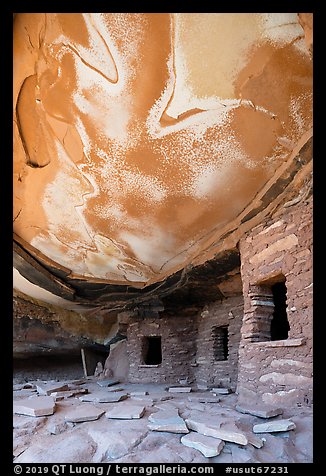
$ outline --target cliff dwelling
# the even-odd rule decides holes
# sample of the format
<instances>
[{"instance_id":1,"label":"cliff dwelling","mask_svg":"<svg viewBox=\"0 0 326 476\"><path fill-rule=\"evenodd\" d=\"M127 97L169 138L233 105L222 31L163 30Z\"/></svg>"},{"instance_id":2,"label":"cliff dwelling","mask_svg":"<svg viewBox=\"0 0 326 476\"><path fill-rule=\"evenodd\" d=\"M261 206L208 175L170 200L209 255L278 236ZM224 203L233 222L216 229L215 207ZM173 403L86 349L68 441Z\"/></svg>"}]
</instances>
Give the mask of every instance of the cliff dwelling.
<instances>
[{"instance_id":1,"label":"cliff dwelling","mask_svg":"<svg viewBox=\"0 0 326 476\"><path fill-rule=\"evenodd\" d=\"M14 363L13 402L13 457L15 463L313 463L312 440L313 408L312 255L312 73L313 58L312 13L18 13L14 15L13 56L13 128L14 134L13 171L14 289L13 293Z\"/></svg>"}]
</instances>

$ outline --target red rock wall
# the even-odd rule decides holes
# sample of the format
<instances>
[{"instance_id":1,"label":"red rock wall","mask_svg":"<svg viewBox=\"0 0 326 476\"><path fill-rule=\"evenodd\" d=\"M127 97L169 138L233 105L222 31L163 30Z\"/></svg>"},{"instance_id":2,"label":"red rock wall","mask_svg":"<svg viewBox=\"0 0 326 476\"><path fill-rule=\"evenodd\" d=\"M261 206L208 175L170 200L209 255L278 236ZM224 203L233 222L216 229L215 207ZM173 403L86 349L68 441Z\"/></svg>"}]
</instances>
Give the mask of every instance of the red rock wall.
<instances>
[{"instance_id":1,"label":"red rock wall","mask_svg":"<svg viewBox=\"0 0 326 476\"><path fill-rule=\"evenodd\" d=\"M115 316L94 316L91 320L84 315L71 310L67 310L50 304L42 303L35 300L27 300L21 295L15 294L13 301L13 348L14 356L23 355L38 355L48 351L52 353L63 353L73 349L79 352L80 347L91 344L96 343L102 344L114 331Z\"/></svg>"},{"instance_id":2,"label":"red rock wall","mask_svg":"<svg viewBox=\"0 0 326 476\"><path fill-rule=\"evenodd\" d=\"M248 401L252 403L262 401L269 404L282 405L310 405L312 401L312 330L312 197L304 202L285 209L271 220L253 229L240 243L241 261L244 301L244 317L241 332L242 336L239 351L239 365L238 386L239 400L243 402ZM268 317L266 305L257 320L257 299L265 299L257 296L257 290L264 283L273 283L281 273L285 276L287 291L287 315L290 327L288 339L281 341L256 342L255 333ZM256 301L252 301L256 293Z\"/></svg>"},{"instance_id":3,"label":"red rock wall","mask_svg":"<svg viewBox=\"0 0 326 476\"><path fill-rule=\"evenodd\" d=\"M80 347L88 343L88 339L71 334L61 327L57 317L54 312L48 309L29 302L16 297L13 301L13 356L17 357L38 355L50 353L53 354L61 354L74 352L80 355Z\"/></svg>"}]
</instances>

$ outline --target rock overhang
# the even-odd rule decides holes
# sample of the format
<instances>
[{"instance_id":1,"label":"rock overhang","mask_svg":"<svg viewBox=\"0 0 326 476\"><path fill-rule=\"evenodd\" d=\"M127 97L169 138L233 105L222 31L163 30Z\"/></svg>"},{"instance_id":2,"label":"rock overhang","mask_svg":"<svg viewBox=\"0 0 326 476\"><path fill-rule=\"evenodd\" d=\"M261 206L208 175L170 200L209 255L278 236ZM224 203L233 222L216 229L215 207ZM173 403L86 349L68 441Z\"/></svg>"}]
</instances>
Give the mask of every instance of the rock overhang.
<instances>
[{"instance_id":1,"label":"rock overhang","mask_svg":"<svg viewBox=\"0 0 326 476\"><path fill-rule=\"evenodd\" d=\"M182 271L220 257L234 249L241 235L260 218L269 213L271 205L294 194L296 186L309 174L312 117L311 96L312 65L309 47L305 42L302 16L283 14L18 14L14 23L14 194L14 227L20 260L19 269L27 279L57 295L69 300L98 298L102 293L148 292L156 284L182 275ZM22 271L21 256L25 252L24 261L36 261L41 267L39 280L31 276L35 271Z\"/></svg>"}]
</instances>

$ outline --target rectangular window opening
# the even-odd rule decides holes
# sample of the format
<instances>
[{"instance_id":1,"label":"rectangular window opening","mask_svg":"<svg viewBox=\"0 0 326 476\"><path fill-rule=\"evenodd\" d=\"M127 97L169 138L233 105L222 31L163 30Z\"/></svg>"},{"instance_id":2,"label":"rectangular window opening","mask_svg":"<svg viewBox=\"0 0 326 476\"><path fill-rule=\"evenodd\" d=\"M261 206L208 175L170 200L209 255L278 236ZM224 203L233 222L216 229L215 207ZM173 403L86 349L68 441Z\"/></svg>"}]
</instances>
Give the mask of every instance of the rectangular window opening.
<instances>
[{"instance_id":1,"label":"rectangular window opening","mask_svg":"<svg viewBox=\"0 0 326 476\"><path fill-rule=\"evenodd\" d=\"M223 361L228 360L228 326L217 326L212 329L213 339L213 349L214 359L218 361Z\"/></svg>"},{"instance_id":2,"label":"rectangular window opening","mask_svg":"<svg viewBox=\"0 0 326 476\"><path fill-rule=\"evenodd\" d=\"M271 279L252 286L250 291L251 305L251 311L252 315L251 320L251 341L256 341L258 342L284 340L288 339L290 327L287 315L287 294L286 277L282 274Z\"/></svg>"},{"instance_id":3,"label":"rectangular window opening","mask_svg":"<svg viewBox=\"0 0 326 476\"><path fill-rule=\"evenodd\" d=\"M290 328L287 316L287 309L286 298L287 290L285 281L281 281L283 282L278 282L271 286L273 297L274 307L273 316L271 322L271 340L283 340L288 338L288 332Z\"/></svg>"},{"instance_id":4,"label":"rectangular window opening","mask_svg":"<svg viewBox=\"0 0 326 476\"><path fill-rule=\"evenodd\" d=\"M142 349L142 353L143 363L146 365L158 365L162 363L162 355L161 340L161 336L147 336L143 338Z\"/></svg>"}]
</instances>

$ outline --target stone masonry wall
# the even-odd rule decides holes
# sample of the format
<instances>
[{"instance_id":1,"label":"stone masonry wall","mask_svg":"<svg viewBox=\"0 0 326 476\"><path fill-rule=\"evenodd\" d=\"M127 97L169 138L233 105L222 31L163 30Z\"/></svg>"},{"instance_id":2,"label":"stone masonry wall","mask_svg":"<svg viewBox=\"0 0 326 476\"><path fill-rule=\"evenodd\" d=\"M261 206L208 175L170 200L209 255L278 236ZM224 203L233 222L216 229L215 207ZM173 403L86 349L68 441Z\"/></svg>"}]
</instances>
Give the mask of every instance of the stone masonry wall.
<instances>
[{"instance_id":1,"label":"stone masonry wall","mask_svg":"<svg viewBox=\"0 0 326 476\"><path fill-rule=\"evenodd\" d=\"M197 323L196 316L179 316L176 318L168 317L137 319L130 319L127 332L127 351L130 365L128 380L133 383L166 383L170 384L189 383L193 382L193 369L192 364L194 364L196 352L196 343ZM144 365L142 352L143 338L152 336L161 336L162 358L162 363L159 365Z\"/></svg>"},{"instance_id":2,"label":"stone masonry wall","mask_svg":"<svg viewBox=\"0 0 326 476\"><path fill-rule=\"evenodd\" d=\"M127 339L127 352L130 366L128 380L133 383L150 382L175 384L186 383L194 383L204 386L226 386L235 390L237 381L238 350L240 339L240 332L243 314L243 296L234 296L226 299L222 302L218 301L205 307L199 315L188 316L149 318L142 319L131 317L128 322ZM145 365L143 354L143 338L150 337L161 337L162 353L162 363L158 365ZM214 354L214 340L216 346L216 337L214 337L214 328L221 326L228 326L228 353L227 360L218 360Z\"/></svg>"},{"instance_id":3,"label":"stone masonry wall","mask_svg":"<svg viewBox=\"0 0 326 476\"><path fill-rule=\"evenodd\" d=\"M229 298L222 302L216 302L210 305L206 306L199 316L197 341L196 372L196 381L198 385L217 386L231 387L235 391L237 382L238 362L238 350L240 339L240 331L242 323L243 313L243 295ZM229 351L227 360L216 360L214 353L214 334L213 329L217 326L228 326L228 347Z\"/></svg>"},{"instance_id":4,"label":"stone masonry wall","mask_svg":"<svg viewBox=\"0 0 326 476\"><path fill-rule=\"evenodd\" d=\"M262 401L269 404L285 406L290 405L310 405L312 401L312 281L312 198L285 210L272 220L255 228L240 242L241 266L244 300L244 316L242 330L242 338L239 349L239 371L237 392L241 403L248 402L252 404ZM287 298L287 315L290 327L288 338L284 340L274 341L263 338L264 342L258 342L260 329L264 334L268 317L268 306L273 305L273 299L261 290L277 281L280 274L286 278ZM260 313L256 312L260 304Z\"/></svg>"}]
</instances>

